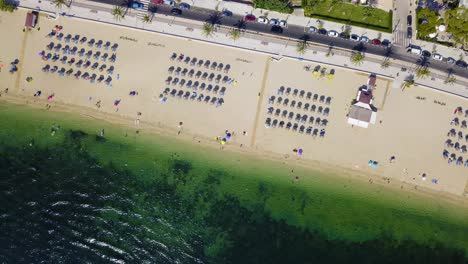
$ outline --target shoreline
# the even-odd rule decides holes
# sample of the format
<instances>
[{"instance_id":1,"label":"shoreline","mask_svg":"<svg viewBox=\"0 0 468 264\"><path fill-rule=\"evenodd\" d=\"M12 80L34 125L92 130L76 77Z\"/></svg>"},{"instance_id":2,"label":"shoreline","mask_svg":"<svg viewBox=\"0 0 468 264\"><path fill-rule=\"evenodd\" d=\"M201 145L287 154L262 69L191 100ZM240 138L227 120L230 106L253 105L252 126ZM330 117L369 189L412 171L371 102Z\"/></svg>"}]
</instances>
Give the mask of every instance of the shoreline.
<instances>
[{"instance_id":1,"label":"shoreline","mask_svg":"<svg viewBox=\"0 0 468 264\"><path fill-rule=\"evenodd\" d=\"M118 126L125 130L127 129L144 132L145 135L155 135L163 137L168 137L174 140L184 142L189 142L194 146L199 144L212 150L223 151L227 151L234 154L239 154L246 157L250 156L262 160L271 161L279 165L285 165L294 169L301 169L308 171L330 174L344 181L348 180L352 180L364 185L374 184L380 187L386 187L393 191L402 192L406 194L415 194L422 197L441 198L443 201L454 205L468 208L467 198L463 195L458 195L451 193L438 191L411 183L385 177L377 177L358 169L353 169L323 162L294 157L286 157L276 153L265 151L261 151L246 146L228 145L221 147L219 143L215 142L211 139L200 135L184 133L177 134L177 128L172 128L159 124L153 124L146 122L141 122L138 127L132 126L132 119L128 117L93 110L89 108L64 103L55 101L51 109L47 110L43 107L44 101L40 100L32 100L29 98L2 94L0 101L5 101L8 103L29 108L41 109L44 111L51 111L75 115Z\"/></svg>"}]
</instances>

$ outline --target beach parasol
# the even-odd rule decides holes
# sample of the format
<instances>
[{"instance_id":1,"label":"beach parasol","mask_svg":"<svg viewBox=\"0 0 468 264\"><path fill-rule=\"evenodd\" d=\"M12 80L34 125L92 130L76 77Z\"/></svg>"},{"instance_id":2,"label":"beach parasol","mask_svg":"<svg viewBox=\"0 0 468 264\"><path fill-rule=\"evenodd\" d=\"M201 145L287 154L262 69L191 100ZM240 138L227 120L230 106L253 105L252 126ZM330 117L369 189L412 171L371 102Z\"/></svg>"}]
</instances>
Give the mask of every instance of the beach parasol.
<instances>
[{"instance_id":1,"label":"beach parasol","mask_svg":"<svg viewBox=\"0 0 468 264\"><path fill-rule=\"evenodd\" d=\"M226 144L226 138L224 138L221 140L221 144L224 145Z\"/></svg>"},{"instance_id":2,"label":"beach parasol","mask_svg":"<svg viewBox=\"0 0 468 264\"><path fill-rule=\"evenodd\" d=\"M301 149L298 150L298 155L301 156L302 156L303 152L303 150Z\"/></svg>"},{"instance_id":3,"label":"beach parasol","mask_svg":"<svg viewBox=\"0 0 468 264\"><path fill-rule=\"evenodd\" d=\"M119 98L118 100L114 100L114 106L118 106L120 104L121 100Z\"/></svg>"},{"instance_id":4,"label":"beach parasol","mask_svg":"<svg viewBox=\"0 0 468 264\"><path fill-rule=\"evenodd\" d=\"M231 133L227 133L226 135L226 139L229 140L231 137Z\"/></svg>"}]
</instances>

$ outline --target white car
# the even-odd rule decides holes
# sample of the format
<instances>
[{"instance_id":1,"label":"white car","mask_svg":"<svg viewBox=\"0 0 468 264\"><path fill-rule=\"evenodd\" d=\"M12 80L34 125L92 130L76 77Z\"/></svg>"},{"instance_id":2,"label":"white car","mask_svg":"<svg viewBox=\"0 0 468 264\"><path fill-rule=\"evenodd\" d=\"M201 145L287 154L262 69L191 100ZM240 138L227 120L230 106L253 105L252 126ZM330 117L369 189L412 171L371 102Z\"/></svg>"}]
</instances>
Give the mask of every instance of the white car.
<instances>
[{"instance_id":1,"label":"white car","mask_svg":"<svg viewBox=\"0 0 468 264\"><path fill-rule=\"evenodd\" d=\"M361 36L360 38L360 42L368 43L370 41L368 37L364 36Z\"/></svg>"},{"instance_id":2,"label":"white car","mask_svg":"<svg viewBox=\"0 0 468 264\"><path fill-rule=\"evenodd\" d=\"M270 19L270 20L269 24L272 25L276 25L276 26L280 24L278 23L280 23L278 19Z\"/></svg>"},{"instance_id":3,"label":"white car","mask_svg":"<svg viewBox=\"0 0 468 264\"><path fill-rule=\"evenodd\" d=\"M317 28L313 26L310 26L309 28L309 32L312 33L317 33Z\"/></svg>"},{"instance_id":4,"label":"white car","mask_svg":"<svg viewBox=\"0 0 468 264\"><path fill-rule=\"evenodd\" d=\"M279 24L282 28L287 28L287 21L283 20L281 20Z\"/></svg>"},{"instance_id":5,"label":"white car","mask_svg":"<svg viewBox=\"0 0 468 264\"><path fill-rule=\"evenodd\" d=\"M266 24L270 23L269 22L268 18L263 17L259 17L257 20L258 23Z\"/></svg>"},{"instance_id":6,"label":"white car","mask_svg":"<svg viewBox=\"0 0 468 264\"><path fill-rule=\"evenodd\" d=\"M328 32L328 36L333 37L338 37L339 35L339 33L333 30L332 30Z\"/></svg>"},{"instance_id":7,"label":"white car","mask_svg":"<svg viewBox=\"0 0 468 264\"><path fill-rule=\"evenodd\" d=\"M443 56L439 54L435 53L432 55L432 58L435 60L442 61L443 60Z\"/></svg>"}]
</instances>

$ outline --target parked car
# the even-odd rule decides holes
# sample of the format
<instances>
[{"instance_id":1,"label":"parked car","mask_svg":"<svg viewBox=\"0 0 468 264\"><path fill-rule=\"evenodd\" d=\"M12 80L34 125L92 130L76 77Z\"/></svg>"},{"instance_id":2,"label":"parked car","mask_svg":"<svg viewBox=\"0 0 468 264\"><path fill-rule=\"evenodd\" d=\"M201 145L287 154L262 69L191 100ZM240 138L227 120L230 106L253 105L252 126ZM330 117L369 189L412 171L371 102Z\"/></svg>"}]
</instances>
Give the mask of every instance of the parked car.
<instances>
[{"instance_id":1,"label":"parked car","mask_svg":"<svg viewBox=\"0 0 468 264\"><path fill-rule=\"evenodd\" d=\"M407 38L410 39L411 39L413 35L412 32L412 27L408 27L407 30Z\"/></svg>"},{"instance_id":2,"label":"parked car","mask_svg":"<svg viewBox=\"0 0 468 264\"><path fill-rule=\"evenodd\" d=\"M279 25L279 20L277 19L273 19L275 18L271 19L270 20L269 24L272 25Z\"/></svg>"},{"instance_id":3,"label":"parked car","mask_svg":"<svg viewBox=\"0 0 468 264\"><path fill-rule=\"evenodd\" d=\"M356 34L351 34L350 37L351 40L354 41L359 41L360 39L358 35Z\"/></svg>"},{"instance_id":4,"label":"parked car","mask_svg":"<svg viewBox=\"0 0 468 264\"><path fill-rule=\"evenodd\" d=\"M131 8L138 9L144 9L144 4L139 2L135 2L137 1L133 2L132 1Z\"/></svg>"},{"instance_id":5,"label":"parked car","mask_svg":"<svg viewBox=\"0 0 468 264\"><path fill-rule=\"evenodd\" d=\"M413 16L409 15L407 17L407 26L410 27L412 26L412 17Z\"/></svg>"},{"instance_id":6,"label":"parked car","mask_svg":"<svg viewBox=\"0 0 468 264\"><path fill-rule=\"evenodd\" d=\"M333 30L332 30L328 32L328 36L333 37L338 37L339 35L339 33Z\"/></svg>"},{"instance_id":7,"label":"parked car","mask_svg":"<svg viewBox=\"0 0 468 264\"><path fill-rule=\"evenodd\" d=\"M372 45L380 46L382 43L379 39L373 39L371 42Z\"/></svg>"},{"instance_id":8,"label":"parked car","mask_svg":"<svg viewBox=\"0 0 468 264\"><path fill-rule=\"evenodd\" d=\"M364 36L361 36L359 40L361 42L365 43L369 43L369 41L370 41L368 37Z\"/></svg>"},{"instance_id":9,"label":"parked car","mask_svg":"<svg viewBox=\"0 0 468 264\"><path fill-rule=\"evenodd\" d=\"M385 39L381 42L382 47L383 46L386 47L390 47L391 46L391 42L389 40Z\"/></svg>"},{"instance_id":10,"label":"parked car","mask_svg":"<svg viewBox=\"0 0 468 264\"><path fill-rule=\"evenodd\" d=\"M344 32L340 32L342 33L339 33L339 37L343 39L349 39L350 37L350 35Z\"/></svg>"},{"instance_id":11,"label":"parked car","mask_svg":"<svg viewBox=\"0 0 468 264\"><path fill-rule=\"evenodd\" d=\"M442 61L443 60L443 56L437 53L434 53L432 56L433 59L435 60Z\"/></svg>"},{"instance_id":12,"label":"parked car","mask_svg":"<svg viewBox=\"0 0 468 264\"><path fill-rule=\"evenodd\" d=\"M279 23L279 27L280 26L283 28L287 28L287 21L283 20L282 19Z\"/></svg>"},{"instance_id":13,"label":"parked car","mask_svg":"<svg viewBox=\"0 0 468 264\"><path fill-rule=\"evenodd\" d=\"M317 28L313 26L310 26L309 28L309 32L312 33L317 33Z\"/></svg>"},{"instance_id":14,"label":"parked car","mask_svg":"<svg viewBox=\"0 0 468 264\"><path fill-rule=\"evenodd\" d=\"M421 54L423 57L430 58L431 56L431 52L427 50L423 50Z\"/></svg>"},{"instance_id":15,"label":"parked car","mask_svg":"<svg viewBox=\"0 0 468 264\"><path fill-rule=\"evenodd\" d=\"M172 14L175 15L182 15L182 10L178 8L173 8L171 11Z\"/></svg>"},{"instance_id":16,"label":"parked car","mask_svg":"<svg viewBox=\"0 0 468 264\"><path fill-rule=\"evenodd\" d=\"M468 66L468 65L465 61L461 60L457 60L459 61L456 61L455 65L462 68L467 68Z\"/></svg>"},{"instance_id":17,"label":"parked car","mask_svg":"<svg viewBox=\"0 0 468 264\"><path fill-rule=\"evenodd\" d=\"M192 7L188 4L183 2L179 4L179 8L183 10L190 10L191 8Z\"/></svg>"},{"instance_id":18,"label":"parked car","mask_svg":"<svg viewBox=\"0 0 468 264\"><path fill-rule=\"evenodd\" d=\"M323 28L322 28L318 30L318 33L322 35L327 35L327 30Z\"/></svg>"},{"instance_id":19,"label":"parked car","mask_svg":"<svg viewBox=\"0 0 468 264\"><path fill-rule=\"evenodd\" d=\"M244 20L250 22L254 22L256 21L256 17L252 14L246 14L248 15L244 16Z\"/></svg>"},{"instance_id":20,"label":"parked car","mask_svg":"<svg viewBox=\"0 0 468 264\"><path fill-rule=\"evenodd\" d=\"M456 63L456 60L454 58L450 57L448 58L447 59L447 63L452 64L452 65Z\"/></svg>"},{"instance_id":21,"label":"parked car","mask_svg":"<svg viewBox=\"0 0 468 264\"><path fill-rule=\"evenodd\" d=\"M234 14L232 12L226 9L225 8L222 12L222 16L230 17Z\"/></svg>"},{"instance_id":22,"label":"parked car","mask_svg":"<svg viewBox=\"0 0 468 264\"><path fill-rule=\"evenodd\" d=\"M174 7L176 4L177 3L173 0L162 0L162 4L167 5ZM158 0L154 0L156 1ZM159 0L158 2L160 2Z\"/></svg>"},{"instance_id":23,"label":"parked car","mask_svg":"<svg viewBox=\"0 0 468 264\"><path fill-rule=\"evenodd\" d=\"M418 47L410 47L410 49L408 49L408 53L409 52L416 55L420 55L422 54L422 50Z\"/></svg>"},{"instance_id":24,"label":"parked car","mask_svg":"<svg viewBox=\"0 0 468 264\"><path fill-rule=\"evenodd\" d=\"M264 24L268 24L269 22L268 18L264 17L259 17L257 20L258 23Z\"/></svg>"},{"instance_id":25,"label":"parked car","mask_svg":"<svg viewBox=\"0 0 468 264\"><path fill-rule=\"evenodd\" d=\"M283 32L283 28L277 25L273 25L271 28L271 32L277 33L281 33Z\"/></svg>"}]
</instances>

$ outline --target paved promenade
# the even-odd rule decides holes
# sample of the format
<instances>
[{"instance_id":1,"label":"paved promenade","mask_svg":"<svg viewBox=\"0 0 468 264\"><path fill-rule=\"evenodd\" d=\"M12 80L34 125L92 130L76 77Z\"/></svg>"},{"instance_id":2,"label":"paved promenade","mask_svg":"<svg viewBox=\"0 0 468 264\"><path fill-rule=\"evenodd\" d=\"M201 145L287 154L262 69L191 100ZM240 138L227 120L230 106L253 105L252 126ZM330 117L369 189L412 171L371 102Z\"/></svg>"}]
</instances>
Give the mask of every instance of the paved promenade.
<instances>
[{"instance_id":1,"label":"paved promenade","mask_svg":"<svg viewBox=\"0 0 468 264\"><path fill-rule=\"evenodd\" d=\"M362 65L358 66L351 64L348 51L332 50L331 56L327 47L311 45L306 53L299 57L296 51L296 41L291 39L279 39L264 35L260 35L247 32L239 39L235 41L229 38L228 29L219 28L212 38L203 37L200 23L177 17L156 15L151 23L145 24L139 19L136 11L130 9L124 19L117 22L110 13L111 6L88 1L76 0L71 7L58 10L48 1L20 0L20 6L31 9L36 9L53 14L57 12L66 13L66 16L61 16L58 21L62 19L84 19L143 30L161 33L177 37L186 38L244 49L266 53L278 59L285 57L293 58L305 61L317 62L337 67L342 67L369 73L373 73L395 79L394 87L399 88L408 76L413 74L417 65L392 61L391 66L385 69L381 68L382 58L368 55ZM416 84L460 96L468 98L468 80L459 78L456 84L451 85L443 83L447 77L446 73L433 71L430 78L422 79L416 79Z\"/></svg>"}]
</instances>

